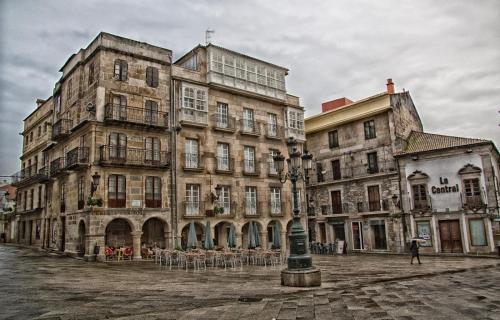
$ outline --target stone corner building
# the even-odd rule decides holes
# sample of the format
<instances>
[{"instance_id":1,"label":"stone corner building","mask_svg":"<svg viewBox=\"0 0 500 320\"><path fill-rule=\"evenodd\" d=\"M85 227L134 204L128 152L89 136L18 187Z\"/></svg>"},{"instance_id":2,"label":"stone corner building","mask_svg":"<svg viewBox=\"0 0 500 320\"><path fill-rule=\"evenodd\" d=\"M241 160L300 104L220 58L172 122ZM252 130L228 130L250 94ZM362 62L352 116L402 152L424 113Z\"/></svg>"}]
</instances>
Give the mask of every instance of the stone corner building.
<instances>
[{"instance_id":1,"label":"stone corner building","mask_svg":"<svg viewBox=\"0 0 500 320\"><path fill-rule=\"evenodd\" d=\"M491 141L480 139L458 137L412 131L402 152L396 155L399 165L403 209L408 213L411 234L427 239L421 246L421 251L427 253L457 253L474 254L495 252L496 245L493 232L500 234L498 226L500 201L499 165L500 161L498 150Z\"/></svg>"},{"instance_id":2,"label":"stone corner building","mask_svg":"<svg viewBox=\"0 0 500 320\"><path fill-rule=\"evenodd\" d=\"M61 68L62 75L49 99L37 101L38 107L25 120L23 153L21 157L22 170L14 176L17 189L17 210L13 220L11 241L58 250L71 254L92 257L96 246L101 248L98 258L102 260L105 246L133 246L133 257L139 260L141 244L171 248L185 243L186 225L195 221L199 242L203 239L203 227L210 220L216 244L225 245L229 224L236 225L238 246L245 246L248 222L255 221L260 233L263 247L268 247L273 241L275 225L280 225L282 248L291 218L290 183L280 184L271 157L279 151L286 153L285 137L294 136L302 144L305 140L303 109L297 97L287 94L285 80L288 69L213 45L198 46L173 63L171 50L101 32L86 48L71 56ZM93 196L102 199L102 207L89 206L88 200L92 191L92 175L101 177ZM220 188L220 198L215 197L215 186ZM305 197L305 186L301 186L301 196Z\"/></svg>"},{"instance_id":3,"label":"stone corner building","mask_svg":"<svg viewBox=\"0 0 500 320\"><path fill-rule=\"evenodd\" d=\"M393 155L403 150L405 138L413 130L422 131L422 124L409 92L394 92L394 85L389 78L387 85L387 91L355 102L345 98L323 103L323 113L305 119L308 150L315 156L316 164L308 186L308 215L310 236L313 241L330 244L336 240L346 241L348 250L361 251L385 251L402 252L404 248L404 236L401 217L398 169Z\"/></svg>"}]
</instances>

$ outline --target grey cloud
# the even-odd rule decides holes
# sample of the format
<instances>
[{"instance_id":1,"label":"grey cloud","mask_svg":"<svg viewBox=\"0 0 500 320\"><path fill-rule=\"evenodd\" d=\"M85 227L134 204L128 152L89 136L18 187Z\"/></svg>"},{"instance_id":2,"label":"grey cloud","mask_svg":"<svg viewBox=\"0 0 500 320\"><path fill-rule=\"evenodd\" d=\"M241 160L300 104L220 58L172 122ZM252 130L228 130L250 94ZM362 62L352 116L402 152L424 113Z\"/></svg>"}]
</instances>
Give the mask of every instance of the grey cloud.
<instances>
[{"instance_id":1,"label":"grey cloud","mask_svg":"<svg viewBox=\"0 0 500 320\"><path fill-rule=\"evenodd\" d=\"M435 132L492 139L499 143L500 75L500 7L495 0L476 2L464 0L446 2L424 1L301 1L297 0L285 1L140 1L38 1L0 1L0 96L0 108L12 123L0 122L0 172L5 175L19 167L17 157L21 149L21 140L18 134L22 119L33 110L35 98L49 96L54 83L60 76L57 71L70 55L86 45L102 30L172 49L176 58L203 41L206 27L215 28L214 43L290 68L287 85L289 92L299 96L309 115L319 112L321 102L344 96L356 100L384 91L386 78L393 78L398 89L410 90L426 129Z\"/></svg>"}]
</instances>

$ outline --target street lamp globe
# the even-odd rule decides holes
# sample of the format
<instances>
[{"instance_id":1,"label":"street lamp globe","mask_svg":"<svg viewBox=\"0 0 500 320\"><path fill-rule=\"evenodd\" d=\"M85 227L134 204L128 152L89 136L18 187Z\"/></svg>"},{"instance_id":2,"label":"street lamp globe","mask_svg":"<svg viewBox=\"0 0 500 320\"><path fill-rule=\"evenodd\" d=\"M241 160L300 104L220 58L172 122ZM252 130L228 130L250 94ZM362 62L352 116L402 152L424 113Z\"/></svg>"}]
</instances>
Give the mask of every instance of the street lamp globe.
<instances>
[{"instance_id":1,"label":"street lamp globe","mask_svg":"<svg viewBox=\"0 0 500 320\"><path fill-rule=\"evenodd\" d=\"M295 138L291 137L290 136L287 140L286 145L287 143L288 152L290 156L296 151L297 147L297 140Z\"/></svg>"},{"instance_id":2,"label":"street lamp globe","mask_svg":"<svg viewBox=\"0 0 500 320\"><path fill-rule=\"evenodd\" d=\"M285 157L278 151L276 155L273 158L273 160L275 164L277 172L280 174L283 172L284 168Z\"/></svg>"},{"instance_id":3,"label":"street lamp globe","mask_svg":"<svg viewBox=\"0 0 500 320\"><path fill-rule=\"evenodd\" d=\"M99 181L101 176L96 172L95 172L93 176L92 174L92 181L94 186L97 187L99 185Z\"/></svg>"},{"instance_id":4,"label":"street lamp globe","mask_svg":"<svg viewBox=\"0 0 500 320\"><path fill-rule=\"evenodd\" d=\"M303 155L302 156L302 163L303 167L305 170L309 170L312 169L312 161L313 155L308 152L308 150L305 150Z\"/></svg>"}]
</instances>

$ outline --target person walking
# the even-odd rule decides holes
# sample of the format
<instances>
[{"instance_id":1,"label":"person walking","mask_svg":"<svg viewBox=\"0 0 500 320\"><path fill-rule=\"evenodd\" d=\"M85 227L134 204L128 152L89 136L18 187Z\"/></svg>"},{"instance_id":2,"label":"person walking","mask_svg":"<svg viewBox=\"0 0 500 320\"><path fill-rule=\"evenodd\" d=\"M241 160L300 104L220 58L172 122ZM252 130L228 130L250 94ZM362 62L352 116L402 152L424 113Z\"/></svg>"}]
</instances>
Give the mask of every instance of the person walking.
<instances>
[{"instance_id":1,"label":"person walking","mask_svg":"<svg viewBox=\"0 0 500 320\"><path fill-rule=\"evenodd\" d=\"M416 240L412 240L412 242L410 246L411 256L411 264L413 264L413 259L416 257L418 261L419 264L421 264L421 262L419 258L419 248Z\"/></svg>"}]
</instances>

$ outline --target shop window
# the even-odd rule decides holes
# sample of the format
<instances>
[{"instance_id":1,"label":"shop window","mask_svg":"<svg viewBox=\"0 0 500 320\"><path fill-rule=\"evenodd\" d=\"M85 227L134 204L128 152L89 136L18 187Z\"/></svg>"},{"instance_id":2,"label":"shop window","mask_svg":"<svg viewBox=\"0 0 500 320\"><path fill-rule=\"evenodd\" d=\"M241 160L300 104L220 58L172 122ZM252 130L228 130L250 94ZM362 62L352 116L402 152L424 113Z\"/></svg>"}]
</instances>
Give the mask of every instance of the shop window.
<instances>
[{"instance_id":1,"label":"shop window","mask_svg":"<svg viewBox=\"0 0 500 320\"><path fill-rule=\"evenodd\" d=\"M430 223L429 221L417 221L416 224L418 237L426 240L425 242L421 242L418 244L422 247L432 247L432 239Z\"/></svg>"},{"instance_id":2,"label":"shop window","mask_svg":"<svg viewBox=\"0 0 500 320\"><path fill-rule=\"evenodd\" d=\"M486 246L487 244L485 233L485 229L483 220L479 219L475 219L473 220L469 220L469 228L470 232L471 244L473 246Z\"/></svg>"}]
</instances>

